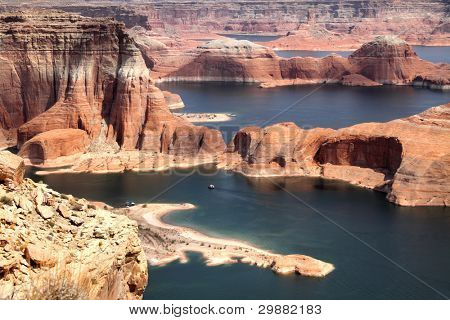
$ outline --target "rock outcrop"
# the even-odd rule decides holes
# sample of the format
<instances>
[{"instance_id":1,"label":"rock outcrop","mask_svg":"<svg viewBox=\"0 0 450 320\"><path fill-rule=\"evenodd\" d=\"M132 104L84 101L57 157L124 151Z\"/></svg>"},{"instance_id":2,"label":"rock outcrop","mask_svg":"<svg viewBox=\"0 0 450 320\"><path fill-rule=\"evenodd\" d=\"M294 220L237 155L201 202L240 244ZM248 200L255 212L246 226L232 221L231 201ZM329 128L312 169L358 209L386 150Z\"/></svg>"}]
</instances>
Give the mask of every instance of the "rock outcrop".
<instances>
[{"instance_id":1,"label":"rock outcrop","mask_svg":"<svg viewBox=\"0 0 450 320\"><path fill-rule=\"evenodd\" d=\"M4 183L7 182L11 182L15 184L20 184L23 179L25 171L25 165L23 159L20 157L15 155L8 151L0 151L0 182Z\"/></svg>"},{"instance_id":2,"label":"rock outcrop","mask_svg":"<svg viewBox=\"0 0 450 320\"><path fill-rule=\"evenodd\" d=\"M374 86L384 84L409 85L425 86L435 89L450 89L450 64L434 64L420 59L407 43L395 37L387 36L381 36L365 44L348 58L337 55L331 55L323 58L295 57L287 59L278 57L273 51L265 47L242 40L214 40L198 47L194 50L189 49L185 51L171 51L165 55L159 56L158 61L153 67L154 74L158 76L158 81L211 81L259 82L262 87L311 83L341 83L345 85L351 85Z\"/></svg>"},{"instance_id":3,"label":"rock outcrop","mask_svg":"<svg viewBox=\"0 0 450 320\"><path fill-rule=\"evenodd\" d=\"M341 84L347 86L369 86L367 87L376 86L381 86L382 84L380 83L367 78L365 76L358 74L350 74L342 77Z\"/></svg>"},{"instance_id":4,"label":"rock outcrop","mask_svg":"<svg viewBox=\"0 0 450 320\"><path fill-rule=\"evenodd\" d=\"M236 170L250 176L296 175L305 176L314 176L348 181L353 184L386 192L388 201L407 206L450 206L450 145L448 137L450 136L450 104L429 109L418 115L385 123L365 123L337 130L319 128L304 130L292 123L281 123L264 128L250 127L241 129L230 144L222 166L226 168Z\"/></svg>"},{"instance_id":5,"label":"rock outcrop","mask_svg":"<svg viewBox=\"0 0 450 320\"><path fill-rule=\"evenodd\" d=\"M220 81L253 82L267 81L275 77L280 77L278 62L276 55L273 51L267 48L245 40L237 40L225 38L210 41L192 50L177 52L172 51L169 55L160 57L160 64L155 65L154 71L164 75L164 81ZM175 55L182 56L181 58L174 58Z\"/></svg>"},{"instance_id":6,"label":"rock outcrop","mask_svg":"<svg viewBox=\"0 0 450 320\"><path fill-rule=\"evenodd\" d=\"M448 65L438 66L420 59L409 45L405 42L395 37L387 36L380 36L367 43L350 55L349 61L357 71L357 73L362 75L376 82L384 84L411 84L418 76L424 79L431 78L435 78L441 76L447 87L450 83L450 68Z\"/></svg>"},{"instance_id":7,"label":"rock outcrop","mask_svg":"<svg viewBox=\"0 0 450 320\"><path fill-rule=\"evenodd\" d=\"M87 133L85 131L78 129L55 129L41 133L28 140L22 147L19 153L19 155L29 163L35 165L42 165L62 157L67 157L82 154L86 152L90 143Z\"/></svg>"},{"instance_id":8,"label":"rock outcrop","mask_svg":"<svg viewBox=\"0 0 450 320\"><path fill-rule=\"evenodd\" d=\"M168 91L163 91L163 92L165 99L166 102L169 109L178 109L186 107L183 101L179 95Z\"/></svg>"},{"instance_id":9,"label":"rock outcrop","mask_svg":"<svg viewBox=\"0 0 450 320\"><path fill-rule=\"evenodd\" d=\"M0 185L0 299L140 299L147 284L147 260L138 236L137 224L123 215L115 214L97 207L85 200L62 194L50 189L45 185L26 179L17 186ZM9 159L3 153L0 157L2 162ZM19 167L16 175L24 176ZM0 169L3 175L3 166Z\"/></svg>"},{"instance_id":10,"label":"rock outcrop","mask_svg":"<svg viewBox=\"0 0 450 320\"><path fill-rule=\"evenodd\" d=\"M0 46L0 107L4 129L17 129L18 147L23 146L25 142L42 133L58 129L79 129L85 131L91 140L118 145L123 150L141 149L149 151L191 154L207 150L202 144L205 136L218 134L203 127L197 127L186 121L171 114L162 92L152 84L146 63L135 43L125 32L123 24L112 19L100 18L95 19L49 10L8 13L0 15L0 34L2 38ZM192 143L181 147L180 143L187 135L199 144ZM219 140L213 149L224 148L224 142ZM38 139L53 138L49 134ZM79 148L69 151L75 153Z\"/></svg>"}]
</instances>

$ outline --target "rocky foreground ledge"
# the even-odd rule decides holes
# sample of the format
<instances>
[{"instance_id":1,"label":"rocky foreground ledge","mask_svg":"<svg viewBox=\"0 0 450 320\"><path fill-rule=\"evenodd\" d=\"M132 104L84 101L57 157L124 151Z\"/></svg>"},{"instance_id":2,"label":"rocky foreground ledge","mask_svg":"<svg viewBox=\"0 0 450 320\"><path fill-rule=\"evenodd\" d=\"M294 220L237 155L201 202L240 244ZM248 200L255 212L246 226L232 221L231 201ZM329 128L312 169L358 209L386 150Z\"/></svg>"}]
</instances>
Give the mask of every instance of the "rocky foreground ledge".
<instances>
[{"instance_id":1,"label":"rocky foreground ledge","mask_svg":"<svg viewBox=\"0 0 450 320\"><path fill-rule=\"evenodd\" d=\"M24 164L20 158L6 152L1 152L0 157L15 160L11 165L9 173L4 174L5 163L1 160L2 182L0 188L0 299L140 299L147 284L147 260L139 240L136 223L125 216L102 209L84 199L78 199L72 196L61 194L40 183L36 183L29 179L22 180ZM21 175L11 174L22 171Z\"/></svg>"}]
</instances>

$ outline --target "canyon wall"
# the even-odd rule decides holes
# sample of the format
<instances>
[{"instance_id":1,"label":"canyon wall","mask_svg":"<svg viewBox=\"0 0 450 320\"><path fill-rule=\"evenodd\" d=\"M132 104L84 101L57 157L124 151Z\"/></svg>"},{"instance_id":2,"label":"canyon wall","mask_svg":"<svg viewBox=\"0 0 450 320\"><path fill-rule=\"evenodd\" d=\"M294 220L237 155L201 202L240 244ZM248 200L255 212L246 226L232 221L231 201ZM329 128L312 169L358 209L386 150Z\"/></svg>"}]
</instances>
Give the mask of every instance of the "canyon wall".
<instances>
[{"instance_id":1,"label":"canyon wall","mask_svg":"<svg viewBox=\"0 0 450 320\"><path fill-rule=\"evenodd\" d=\"M97 1L88 2L66 0L57 4L47 1L29 2L24 6L52 7L71 12L93 17L102 17L111 16L125 23L127 27L139 26L168 33L177 33L245 32L249 33L266 32L286 34L290 34L272 43L271 47L298 49L311 49L329 46L328 42L332 39L334 48L354 48L365 41L367 34L376 35L394 34L413 44L442 45L450 45L449 23L449 3L445 0L325 0L319 1L297 0L265 1L250 0L240 1L223 0L219 1L206 0L193 2L181 0L161 1L130 1L126 4L112 1ZM15 4L11 2L11 9Z\"/></svg>"},{"instance_id":2,"label":"canyon wall","mask_svg":"<svg viewBox=\"0 0 450 320\"><path fill-rule=\"evenodd\" d=\"M418 115L385 123L367 123L337 130L317 128L305 130L292 123L281 123L264 128L252 127L242 128L229 145L222 167L238 171L250 176L312 176L342 180L361 186L385 192L389 201L406 206L450 206L450 103L429 109Z\"/></svg>"},{"instance_id":3,"label":"canyon wall","mask_svg":"<svg viewBox=\"0 0 450 320\"><path fill-rule=\"evenodd\" d=\"M77 129L85 131L93 144L100 145L110 145L112 149L131 150L135 149L186 156L223 150L224 144L218 131L197 127L182 119L174 116L169 110L163 93L153 85L147 66L133 39L128 36L122 23L106 18L87 18L58 11L43 10L7 13L0 15L0 112L1 124L4 131L17 131L17 143L20 148L26 141L44 132L61 129ZM194 137L198 144L207 139L212 145L194 145L191 140L185 144L187 137ZM212 136L216 141L209 140L204 136Z\"/></svg>"}]
</instances>

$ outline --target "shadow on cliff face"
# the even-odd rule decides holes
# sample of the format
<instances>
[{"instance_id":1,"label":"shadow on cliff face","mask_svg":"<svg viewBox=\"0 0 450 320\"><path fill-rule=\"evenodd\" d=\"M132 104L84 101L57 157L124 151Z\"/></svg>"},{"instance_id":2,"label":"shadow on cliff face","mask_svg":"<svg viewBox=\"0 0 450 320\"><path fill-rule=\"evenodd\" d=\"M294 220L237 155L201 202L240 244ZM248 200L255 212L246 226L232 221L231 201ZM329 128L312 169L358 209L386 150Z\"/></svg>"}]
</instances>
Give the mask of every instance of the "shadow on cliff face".
<instances>
[{"instance_id":1,"label":"shadow on cliff face","mask_svg":"<svg viewBox=\"0 0 450 320\"><path fill-rule=\"evenodd\" d=\"M398 138L388 137L370 137L365 139L355 138L342 139L321 144L314 157L315 162L319 164L326 164L352 166L356 166L364 168L369 168L386 175L386 179L394 176L401 164L403 147Z\"/></svg>"}]
</instances>

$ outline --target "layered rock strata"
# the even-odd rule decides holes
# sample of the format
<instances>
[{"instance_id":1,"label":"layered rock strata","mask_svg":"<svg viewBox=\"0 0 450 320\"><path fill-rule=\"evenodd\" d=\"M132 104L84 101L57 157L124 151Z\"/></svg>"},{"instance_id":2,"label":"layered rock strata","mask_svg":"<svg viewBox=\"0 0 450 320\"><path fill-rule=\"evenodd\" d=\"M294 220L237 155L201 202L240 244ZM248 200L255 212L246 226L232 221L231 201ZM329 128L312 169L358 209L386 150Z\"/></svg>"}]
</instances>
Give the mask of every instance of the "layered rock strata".
<instances>
[{"instance_id":1,"label":"layered rock strata","mask_svg":"<svg viewBox=\"0 0 450 320\"><path fill-rule=\"evenodd\" d=\"M83 199L61 194L40 183L25 179L22 183L15 185L0 185L0 299L140 299L147 283L147 259L141 246L137 231L137 224L125 216L116 214L96 206ZM11 154L8 158L15 157L24 164L20 158ZM12 165L11 170L16 170L20 175L20 169L15 169ZM0 159L6 158L2 153Z\"/></svg>"},{"instance_id":2,"label":"layered rock strata","mask_svg":"<svg viewBox=\"0 0 450 320\"><path fill-rule=\"evenodd\" d=\"M260 82L262 87L315 83L341 83L345 85L354 85L373 86L385 84L426 86L435 89L450 89L450 64L434 64L420 59L406 42L391 36L381 36L365 44L348 58L337 55L331 55L324 58L296 57L287 59L278 57L273 51L263 46L246 41L227 39L220 39L211 41L192 50L170 50L165 53L147 51L143 54L157 57L153 70L154 77L158 77L158 81L215 81Z\"/></svg>"},{"instance_id":3,"label":"layered rock strata","mask_svg":"<svg viewBox=\"0 0 450 320\"><path fill-rule=\"evenodd\" d=\"M450 206L450 104L429 109L421 114L385 123L365 123L337 130L317 128L305 130L292 123L281 123L264 128L252 127L243 128L238 132L229 146L222 167L238 171L250 176L312 176L344 180L353 184L385 192L389 201L406 206Z\"/></svg>"},{"instance_id":4,"label":"layered rock strata","mask_svg":"<svg viewBox=\"0 0 450 320\"><path fill-rule=\"evenodd\" d=\"M239 32L254 33L258 32L284 34L289 32L289 36L274 41L273 47L308 50L317 49L356 48L366 41L367 34L376 35L394 34L413 44L432 45L446 45L450 43L449 31L448 2L444 0L355 0L349 1L331 0L313 1L301 0L263 1L249 0L236 2L231 0L219 1L205 0L193 2L185 1L147 1L143 4L136 1L128 1L127 5L111 4L106 7L102 4L91 3L87 5L74 1L66 0L71 6L41 2L37 5L57 6L64 10L81 13L86 16L113 16L130 27L138 25L150 29L173 33L186 33Z\"/></svg>"},{"instance_id":5,"label":"layered rock strata","mask_svg":"<svg viewBox=\"0 0 450 320\"><path fill-rule=\"evenodd\" d=\"M0 15L0 32L2 39L0 46L0 109L4 130L17 130L17 142L19 147L23 146L27 141L44 132L61 129L77 129L85 131L92 142L103 140L105 144L116 145L122 150L142 150L158 153L168 153L178 155L196 155L200 152L223 150L224 144L220 137L213 147L202 141L210 141L209 136L221 137L219 132L202 127L197 127L186 121L173 115L169 110L164 94L152 84L146 63L135 43L125 32L123 24L111 19L93 19L56 11L25 11ZM165 94L172 105L180 106L181 102L177 97ZM49 153L61 156L65 154L64 148L56 148ZM50 133L38 139L52 138ZM78 147L70 152L78 151ZM32 145L38 145L35 140Z\"/></svg>"}]
</instances>

